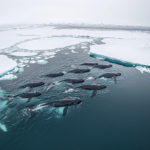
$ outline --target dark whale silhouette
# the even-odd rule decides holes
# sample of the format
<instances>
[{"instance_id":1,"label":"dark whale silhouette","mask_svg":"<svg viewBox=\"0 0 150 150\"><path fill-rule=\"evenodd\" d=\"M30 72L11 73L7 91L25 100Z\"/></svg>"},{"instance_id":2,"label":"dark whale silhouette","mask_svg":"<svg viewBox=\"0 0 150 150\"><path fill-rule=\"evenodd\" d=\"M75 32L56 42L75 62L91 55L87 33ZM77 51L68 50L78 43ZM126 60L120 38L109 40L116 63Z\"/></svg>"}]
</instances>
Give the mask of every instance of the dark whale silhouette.
<instances>
[{"instance_id":1,"label":"dark whale silhouette","mask_svg":"<svg viewBox=\"0 0 150 150\"><path fill-rule=\"evenodd\" d=\"M83 73L90 72L90 69L75 69L68 72L69 73Z\"/></svg>"},{"instance_id":2,"label":"dark whale silhouette","mask_svg":"<svg viewBox=\"0 0 150 150\"><path fill-rule=\"evenodd\" d=\"M104 69L112 67L114 65L109 64L111 65L97 65L92 68L95 68Z\"/></svg>"},{"instance_id":3,"label":"dark whale silhouette","mask_svg":"<svg viewBox=\"0 0 150 150\"><path fill-rule=\"evenodd\" d=\"M72 105L76 105L81 103L83 101L78 98L72 99L74 98L66 98L64 99L58 100L43 104L37 106L31 105L32 106L27 106L27 107L29 110L31 114L30 118L32 118L35 114L36 110L40 107L65 107L63 110L63 115L61 116L65 116L67 112L68 107Z\"/></svg>"},{"instance_id":4,"label":"dark whale silhouette","mask_svg":"<svg viewBox=\"0 0 150 150\"><path fill-rule=\"evenodd\" d=\"M65 74L61 72L59 73L55 73L44 75L47 77L56 77L63 76Z\"/></svg>"},{"instance_id":5,"label":"dark whale silhouette","mask_svg":"<svg viewBox=\"0 0 150 150\"><path fill-rule=\"evenodd\" d=\"M39 93L40 92L29 92L27 93L23 93L13 96L9 96L10 99L8 100L7 104L9 104L12 100L14 97L27 98L28 98L28 101L25 103L28 103L33 97L37 97L43 94Z\"/></svg>"},{"instance_id":6,"label":"dark whale silhouette","mask_svg":"<svg viewBox=\"0 0 150 150\"><path fill-rule=\"evenodd\" d=\"M94 66L98 65L98 63L84 63L80 65Z\"/></svg>"},{"instance_id":7,"label":"dark whale silhouette","mask_svg":"<svg viewBox=\"0 0 150 150\"><path fill-rule=\"evenodd\" d=\"M59 82L66 82L74 84L77 83L83 83L85 81L82 79L66 79Z\"/></svg>"},{"instance_id":8,"label":"dark whale silhouette","mask_svg":"<svg viewBox=\"0 0 150 150\"><path fill-rule=\"evenodd\" d=\"M92 97L94 97L96 95L97 91L98 90L99 90L103 89L107 87L106 85L81 85L83 86L76 87L76 89L80 88L81 89L90 90L94 90L91 96Z\"/></svg>"},{"instance_id":9,"label":"dark whale silhouette","mask_svg":"<svg viewBox=\"0 0 150 150\"><path fill-rule=\"evenodd\" d=\"M36 83L29 83L19 87L20 88L26 88L27 87L32 88L41 86L45 84L44 82L40 82Z\"/></svg>"},{"instance_id":10,"label":"dark whale silhouette","mask_svg":"<svg viewBox=\"0 0 150 150\"><path fill-rule=\"evenodd\" d=\"M116 77L119 76L121 76L121 73L108 73L104 74L94 79L105 77L103 78L114 78L114 82L117 83Z\"/></svg>"}]
</instances>

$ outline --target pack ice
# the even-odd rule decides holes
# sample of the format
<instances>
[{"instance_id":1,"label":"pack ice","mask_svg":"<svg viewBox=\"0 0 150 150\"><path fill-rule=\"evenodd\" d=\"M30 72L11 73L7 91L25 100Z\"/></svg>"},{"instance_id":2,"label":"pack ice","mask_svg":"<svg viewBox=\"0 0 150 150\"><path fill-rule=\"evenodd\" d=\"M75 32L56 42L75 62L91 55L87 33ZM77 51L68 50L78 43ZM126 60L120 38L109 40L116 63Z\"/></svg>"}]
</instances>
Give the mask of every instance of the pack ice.
<instances>
[{"instance_id":1,"label":"pack ice","mask_svg":"<svg viewBox=\"0 0 150 150\"><path fill-rule=\"evenodd\" d=\"M0 55L0 76L7 72L8 71L12 70L13 69L17 66L17 63L11 59L4 55Z\"/></svg>"}]
</instances>

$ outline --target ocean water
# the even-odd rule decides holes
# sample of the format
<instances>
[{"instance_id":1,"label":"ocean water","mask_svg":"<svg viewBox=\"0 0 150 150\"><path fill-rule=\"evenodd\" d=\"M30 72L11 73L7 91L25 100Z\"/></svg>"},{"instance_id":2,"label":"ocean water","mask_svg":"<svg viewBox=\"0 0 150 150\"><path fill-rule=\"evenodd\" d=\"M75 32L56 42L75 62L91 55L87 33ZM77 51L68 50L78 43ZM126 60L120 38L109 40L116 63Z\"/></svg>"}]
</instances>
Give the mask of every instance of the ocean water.
<instances>
[{"instance_id":1,"label":"ocean water","mask_svg":"<svg viewBox=\"0 0 150 150\"><path fill-rule=\"evenodd\" d=\"M104 44L101 37L124 38L132 37L132 33L124 32L100 31L90 27L88 30L77 28L78 30L73 30L75 27L65 27L72 29L65 31L64 26L58 26L55 31L49 26L32 25L34 26L16 27L15 30L8 27L2 28L0 33L3 37L1 44L0 54L5 55L17 62L17 67L13 70L7 72L4 76L0 76L0 150L34 150L45 150L49 149L56 150L84 150L101 150L146 150L150 150L150 121L149 117L150 111L150 79L149 66L131 63L96 54L90 53L90 46L94 44ZM62 117L63 108L42 108L38 110L33 118L30 118L30 113L27 106L32 105L37 105L48 102L65 98L66 97L78 97L83 101L80 105L69 106L66 116ZM19 98L14 98L10 104L6 106L9 96L13 96L27 91L30 89L19 89L19 87L28 83L41 82L41 81L46 83L53 82L56 84L47 92L48 84L31 90L42 93L42 95L36 98L32 98L30 102L26 103L27 99ZM49 45L39 44L38 46L33 44L33 51L29 50L31 45L28 45L29 49L23 49L18 46L22 43L26 45L26 42L48 38L48 43L53 35L55 37L60 36L60 45L63 39L68 47L58 49L42 51ZM75 89L75 87L85 84L102 84L107 86L106 89L98 91L95 97L90 98L92 91ZM113 79L98 79L94 81L93 78L109 72L110 73L121 73L122 75L117 78L117 84L115 84ZM96 62L100 64L112 64L113 68L103 69L93 68L79 65L88 62ZM69 78L85 79L85 83L79 84L58 83L62 80ZM68 73L67 72L76 68L90 68L91 72L80 74ZM67 73L63 76L54 78L42 77L50 73L58 73L63 71ZM57 41L51 44L57 48ZM68 90L66 87L67 85L74 87ZM77 45L69 45L71 41ZM136 33L141 39L142 34ZM11 53L17 53L17 56L11 55ZM38 56L28 56L31 53ZM41 45L41 50L36 49ZM69 41L73 37L77 39ZM7 32L10 33L8 38ZM80 44L76 43L77 40ZM65 39L62 38L69 37Z\"/></svg>"},{"instance_id":2,"label":"ocean water","mask_svg":"<svg viewBox=\"0 0 150 150\"><path fill-rule=\"evenodd\" d=\"M63 71L68 71L74 69L71 65L75 65L78 69L80 63L91 62L97 62L100 64L110 64L107 62L91 57L83 50L78 47L74 50L79 53L73 53L67 48L63 51L58 52L55 58L46 60L49 62L45 65L33 64L29 67L25 67L23 72L19 74L17 79L6 81L0 81L0 85L3 90L5 90L5 95L16 94L26 91L28 89L20 90L18 87L28 82L45 81L57 82L67 78L82 78L87 79L90 77L96 77L107 72L118 72L123 74L117 78L117 83L116 85L112 79L107 80L105 79L97 79L94 83L93 80L88 80L83 84L103 84L107 85L107 88L98 92L98 93L94 98L90 98L92 91L76 90L66 91L66 83L57 84L47 92L46 90L46 86L36 88L32 91L37 91L42 93L42 96L37 98L33 98L29 104L26 104L24 99L14 99L7 109L2 111L3 119L2 125L3 123L7 128L7 133L0 129L0 150L9 150L13 149L18 150L29 150L34 149L39 150L43 149L62 150L71 150L83 149L90 150L92 149L97 150L101 149L105 150L109 150L113 149L118 150L134 150L132 149L141 150L146 150L150 149L150 121L149 117L150 111L149 106L150 108L150 86L149 73L141 73L133 67L128 67L120 65L114 64L112 68L102 70L100 69L91 69L90 73L80 74L74 74L68 73L61 77L53 78L39 78L40 76L51 72L51 73ZM65 117L61 117L62 113L62 109L45 108L37 112L35 116L29 120L30 114L26 108L29 105L37 105L42 103L64 98L65 96L74 97L78 97L83 100L82 104L75 106L70 106ZM73 84L74 88L82 84ZM5 116L10 110L11 112L7 117ZM81 68L87 68L85 65ZM7 99L3 99L4 103Z\"/></svg>"}]
</instances>

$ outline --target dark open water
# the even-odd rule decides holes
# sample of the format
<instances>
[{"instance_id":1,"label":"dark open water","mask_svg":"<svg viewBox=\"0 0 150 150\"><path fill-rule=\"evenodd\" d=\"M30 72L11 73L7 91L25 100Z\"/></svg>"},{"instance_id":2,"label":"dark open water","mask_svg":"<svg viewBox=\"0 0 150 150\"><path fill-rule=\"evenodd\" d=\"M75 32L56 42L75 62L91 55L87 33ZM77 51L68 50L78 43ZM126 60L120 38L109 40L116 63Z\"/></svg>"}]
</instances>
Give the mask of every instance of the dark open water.
<instances>
[{"instance_id":1,"label":"dark open water","mask_svg":"<svg viewBox=\"0 0 150 150\"><path fill-rule=\"evenodd\" d=\"M48 60L48 64L44 65L33 64L28 68L26 67L24 72L19 75L17 79L9 81L1 81L0 85L8 94L13 94L24 92L16 88L31 81L59 81L68 77L74 77L87 79L89 77L95 77L107 72L118 72L122 73L122 76L118 78L117 84L114 84L113 80L106 80L98 79L95 83L104 84L108 86L105 90L99 91L97 95L93 98L90 98L91 92L89 91L79 90L65 93L65 83L54 86L50 91L46 92L45 87L36 88L35 90L43 93L43 95L30 101L30 104L26 104L20 99L15 99L12 104L9 105L9 108L12 112L4 122L8 129L7 133L0 130L0 150L76 150L133 150L150 150L150 74L146 73L142 74L139 71L132 67L125 67L114 63L112 68L106 70L92 69L90 73L74 75L75 74L67 74L64 76L53 79L47 78L37 78L41 75L52 72L67 71L73 69L71 66L73 64L77 65L86 62L96 62L106 64L109 62L102 61L91 57L85 52L79 48L75 50L80 53L72 53L68 50L57 53L55 58ZM78 97L83 100L83 103L77 106L69 107L68 113L65 117L61 117L57 110L50 110L50 108L46 108L36 113L36 117L29 119L29 114L27 111L23 111L26 106L32 104L36 105L45 102L56 100L67 96ZM87 80L86 83L92 83L92 80ZM65 56L64 52L69 52L69 54ZM78 86L77 84L72 86Z\"/></svg>"}]
</instances>

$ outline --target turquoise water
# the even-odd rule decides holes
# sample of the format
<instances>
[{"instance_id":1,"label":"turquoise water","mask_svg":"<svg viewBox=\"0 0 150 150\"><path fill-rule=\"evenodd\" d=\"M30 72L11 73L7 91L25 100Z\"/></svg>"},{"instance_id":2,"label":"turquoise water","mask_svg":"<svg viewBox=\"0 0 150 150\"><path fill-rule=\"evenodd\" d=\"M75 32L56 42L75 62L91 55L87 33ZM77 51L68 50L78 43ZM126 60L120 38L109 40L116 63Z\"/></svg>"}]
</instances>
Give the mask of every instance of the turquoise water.
<instances>
[{"instance_id":1,"label":"turquoise water","mask_svg":"<svg viewBox=\"0 0 150 150\"><path fill-rule=\"evenodd\" d=\"M77 49L78 53L72 53L66 49L65 51L57 53L55 58L47 60L49 62L45 65L33 64L28 68L27 66L22 74L17 74L18 78L10 81L0 81L0 87L5 91L4 95L15 95L24 92L26 90L19 90L18 87L27 83L39 81L48 82L46 81L56 82L68 78L82 78L87 79L90 77L96 77L107 72L118 72L123 74L117 78L117 83L116 85L112 79L107 80L105 79L98 79L94 82L91 80L86 80L85 84L103 84L108 85L106 89L98 92L98 94L93 98L89 98L93 91L78 90L66 91L66 83L56 84L52 89L47 92L46 90L47 86L36 88L34 90L42 93L42 96L32 99L28 105L25 99L14 99L12 103L5 109L1 113L2 116L0 121L7 126L7 132L0 130L0 150L9 150L13 149L18 150L30 150L34 149L39 150L43 149L62 150L74 150L81 149L92 150L90 149L98 150L100 149L105 150L109 150L113 149L118 150L134 150L132 149L141 150L150 150L150 121L149 117L150 111L150 91L150 74L146 73L142 74L136 69L133 67L128 67L116 64L113 64L113 67L105 70L96 69L91 69L91 72L83 74L65 74L64 76L56 78L39 78L39 76L49 73L72 70L72 65L78 66L79 64L87 62L97 62L100 64L108 64L108 62L93 58L79 48ZM26 108L29 105L37 105L42 103L60 99L66 97L78 97L83 100L83 103L79 105L69 107L66 117L61 117L62 109L45 108L37 112L34 118L30 119L29 120L30 114ZM7 98L6 97L1 101L6 102ZM75 87L83 84L78 84L73 86ZM70 53L67 55L63 54L66 52ZM81 68L87 68L85 65Z\"/></svg>"}]
</instances>

